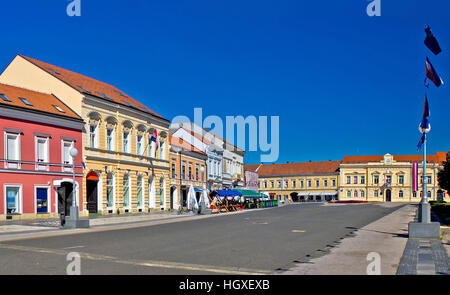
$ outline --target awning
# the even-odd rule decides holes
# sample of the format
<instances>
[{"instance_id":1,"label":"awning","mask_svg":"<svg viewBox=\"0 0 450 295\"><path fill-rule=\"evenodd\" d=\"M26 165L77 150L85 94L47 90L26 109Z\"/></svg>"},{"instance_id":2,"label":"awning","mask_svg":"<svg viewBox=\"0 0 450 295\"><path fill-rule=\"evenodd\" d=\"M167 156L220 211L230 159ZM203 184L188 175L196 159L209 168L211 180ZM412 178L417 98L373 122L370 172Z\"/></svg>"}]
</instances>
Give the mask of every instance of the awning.
<instances>
[{"instance_id":1,"label":"awning","mask_svg":"<svg viewBox=\"0 0 450 295\"><path fill-rule=\"evenodd\" d=\"M229 197L242 196L242 194L236 190L216 190L211 192L210 196L214 196L219 195L221 197Z\"/></svg>"},{"instance_id":2,"label":"awning","mask_svg":"<svg viewBox=\"0 0 450 295\"><path fill-rule=\"evenodd\" d=\"M337 195L337 192L301 192L297 194L299 195L297 196L326 196Z\"/></svg>"},{"instance_id":3,"label":"awning","mask_svg":"<svg viewBox=\"0 0 450 295\"><path fill-rule=\"evenodd\" d=\"M202 190L194 187L194 191L197 192L202 192Z\"/></svg>"},{"instance_id":4,"label":"awning","mask_svg":"<svg viewBox=\"0 0 450 295\"><path fill-rule=\"evenodd\" d=\"M262 193L253 190L239 189L235 189L245 198L252 198L256 199L261 198L268 198L268 196Z\"/></svg>"}]
</instances>

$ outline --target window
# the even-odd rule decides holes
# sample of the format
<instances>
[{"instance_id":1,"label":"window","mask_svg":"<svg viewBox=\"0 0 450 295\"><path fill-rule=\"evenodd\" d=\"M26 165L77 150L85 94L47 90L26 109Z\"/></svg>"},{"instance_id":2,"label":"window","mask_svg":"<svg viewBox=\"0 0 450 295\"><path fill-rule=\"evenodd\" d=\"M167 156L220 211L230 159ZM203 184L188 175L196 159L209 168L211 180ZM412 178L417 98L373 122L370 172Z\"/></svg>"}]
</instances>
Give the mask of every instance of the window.
<instances>
[{"instance_id":1,"label":"window","mask_svg":"<svg viewBox=\"0 0 450 295\"><path fill-rule=\"evenodd\" d=\"M354 176L354 181L353 182L354 184L358 184L358 176Z\"/></svg>"},{"instance_id":2,"label":"window","mask_svg":"<svg viewBox=\"0 0 450 295\"><path fill-rule=\"evenodd\" d=\"M186 165L184 161L183 160L182 167L182 179L186 179Z\"/></svg>"},{"instance_id":3,"label":"window","mask_svg":"<svg viewBox=\"0 0 450 295\"><path fill-rule=\"evenodd\" d=\"M326 179L324 179L324 187L328 187L328 180Z\"/></svg>"},{"instance_id":4,"label":"window","mask_svg":"<svg viewBox=\"0 0 450 295\"><path fill-rule=\"evenodd\" d=\"M64 141L63 139L62 147L63 145L62 152L63 172L71 172L72 170L72 166L73 160L71 156L70 155L70 150L73 146L73 142L71 141Z\"/></svg>"},{"instance_id":5,"label":"window","mask_svg":"<svg viewBox=\"0 0 450 295\"><path fill-rule=\"evenodd\" d=\"M317 179L315 181L315 186L318 187L320 186L320 181L321 180Z\"/></svg>"},{"instance_id":6,"label":"window","mask_svg":"<svg viewBox=\"0 0 450 295\"><path fill-rule=\"evenodd\" d=\"M6 213L9 214L20 214L21 212L21 196L22 192L21 191L21 187L19 186L6 185L5 187L6 201Z\"/></svg>"},{"instance_id":7,"label":"window","mask_svg":"<svg viewBox=\"0 0 450 295\"><path fill-rule=\"evenodd\" d=\"M351 177L349 176L347 176L347 184L351 184Z\"/></svg>"},{"instance_id":8,"label":"window","mask_svg":"<svg viewBox=\"0 0 450 295\"><path fill-rule=\"evenodd\" d=\"M142 135L138 135L137 138L137 153L138 155L142 155L143 151L143 137Z\"/></svg>"},{"instance_id":9,"label":"window","mask_svg":"<svg viewBox=\"0 0 450 295\"><path fill-rule=\"evenodd\" d=\"M176 177L176 166L175 162L172 162L171 165L171 178L175 179Z\"/></svg>"},{"instance_id":10,"label":"window","mask_svg":"<svg viewBox=\"0 0 450 295\"><path fill-rule=\"evenodd\" d=\"M0 94L0 98L4 99L2 100L6 102L11 102L11 100L4 94Z\"/></svg>"},{"instance_id":11,"label":"window","mask_svg":"<svg viewBox=\"0 0 450 295\"><path fill-rule=\"evenodd\" d=\"M373 178L373 183L375 184L379 184L379 176L378 175L374 175Z\"/></svg>"},{"instance_id":12,"label":"window","mask_svg":"<svg viewBox=\"0 0 450 295\"><path fill-rule=\"evenodd\" d=\"M97 126L95 125L90 125L90 147L95 148L97 147Z\"/></svg>"},{"instance_id":13,"label":"window","mask_svg":"<svg viewBox=\"0 0 450 295\"><path fill-rule=\"evenodd\" d=\"M374 193L374 197L378 197L378 190L375 190Z\"/></svg>"},{"instance_id":14,"label":"window","mask_svg":"<svg viewBox=\"0 0 450 295\"><path fill-rule=\"evenodd\" d=\"M360 191L360 195L362 198L365 197L365 192L366 191L362 190Z\"/></svg>"},{"instance_id":15,"label":"window","mask_svg":"<svg viewBox=\"0 0 450 295\"><path fill-rule=\"evenodd\" d=\"M264 188L267 188L267 181L263 181L263 184Z\"/></svg>"},{"instance_id":16,"label":"window","mask_svg":"<svg viewBox=\"0 0 450 295\"><path fill-rule=\"evenodd\" d=\"M5 157L7 161L5 164L6 164L6 168L20 169L20 145L19 141L20 139L20 135L18 134L12 134L6 133L5 136L6 140L5 141Z\"/></svg>"},{"instance_id":17,"label":"window","mask_svg":"<svg viewBox=\"0 0 450 295\"><path fill-rule=\"evenodd\" d=\"M107 176L106 186L107 188L107 206L108 208L112 208L114 204L114 176L112 173L108 173Z\"/></svg>"},{"instance_id":18,"label":"window","mask_svg":"<svg viewBox=\"0 0 450 295\"><path fill-rule=\"evenodd\" d=\"M332 179L332 187L335 187L336 185L336 179Z\"/></svg>"},{"instance_id":19,"label":"window","mask_svg":"<svg viewBox=\"0 0 450 295\"><path fill-rule=\"evenodd\" d=\"M125 174L123 180L123 207L125 208L129 208L129 198L130 186L130 182L129 175L127 174Z\"/></svg>"},{"instance_id":20,"label":"window","mask_svg":"<svg viewBox=\"0 0 450 295\"><path fill-rule=\"evenodd\" d=\"M296 188L296 180L292 180L292 187L295 188Z\"/></svg>"},{"instance_id":21,"label":"window","mask_svg":"<svg viewBox=\"0 0 450 295\"><path fill-rule=\"evenodd\" d=\"M386 183L391 184L392 182L392 176L390 175L386 175Z\"/></svg>"},{"instance_id":22,"label":"window","mask_svg":"<svg viewBox=\"0 0 450 295\"><path fill-rule=\"evenodd\" d=\"M62 113L66 113L65 112L62 108L57 105L53 105L53 107L57 110Z\"/></svg>"},{"instance_id":23,"label":"window","mask_svg":"<svg viewBox=\"0 0 450 295\"><path fill-rule=\"evenodd\" d=\"M191 163L189 163L188 172L188 177L191 181L192 177L192 168Z\"/></svg>"},{"instance_id":24,"label":"window","mask_svg":"<svg viewBox=\"0 0 450 295\"><path fill-rule=\"evenodd\" d=\"M309 188L312 186L312 181L311 180L307 180L307 184Z\"/></svg>"},{"instance_id":25,"label":"window","mask_svg":"<svg viewBox=\"0 0 450 295\"><path fill-rule=\"evenodd\" d=\"M271 188L274 188L274 181L273 180L269 182L271 182Z\"/></svg>"},{"instance_id":26,"label":"window","mask_svg":"<svg viewBox=\"0 0 450 295\"><path fill-rule=\"evenodd\" d=\"M399 198L403 198L403 192L401 189L399 192Z\"/></svg>"},{"instance_id":27,"label":"window","mask_svg":"<svg viewBox=\"0 0 450 295\"><path fill-rule=\"evenodd\" d=\"M304 186L304 181L302 180L300 180L300 188L303 188Z\"/></svg>"},{"instance_id":28,"label":"window","mask_svg":"<svg viewBox=\"0 0 450 295\"><path fill-rule=\"evenodd\" d=\"M107 150L112 151L116 150L115 149L115 134L114 129L108 128L106 132L106 144Z\"/></svg>"},{"instance_id":29,"label":"window","mask_svg":"<svg viewBox=\"0 0 450 295\"><path fill-rule=\"evenodd\" d=\"M143 202L143 197L142 199L143 193L143 179L142 175L139 175L137 181L137 204L138 208L142 208Z\"/></svg>"},{"instance_id":30,"label":"window","mask_svg":"<svg viewBox=\"0 0 450 295\"><path fill-rule=\"evenodd\" d=\"M404 184L404 176L403 175L399 175L398 178L398 183L400 184Z\"/></svg>"},{"instance_id":31,"label":"window","mask_svg":"<svg viewBox=\"0 0 450 295\"><path fill-rule=\"evenodd\" d=\"M281 188L282 184L281 185L281 180L278 180L277 184L278 188Z\"/></svg>"},{"instance_id":32,"label":"window","mask_svg":"<svg viewBox=\"0 0 450 295\"><path fill-rule=\"evenodd\" d=\"M365 176L361 176L360 180L361 178L361 184L365 184Z\"/></svg>"},{"instance_id":33,"label":"window","mask_svg":"<svg viewBox=\"0 0 450 295\"><path fill-rule=\"evenodd\" d=\"M347 197L351 197L351 192L349 189L347 192Z\"/></svg>"},{"instance_id":34,"label":"window","mask_svg":"<svg viewBox=\"0 0 450 295\"><path fill-rule=\"evenodd\" d=\"M285 188L288 188L289 183L288 180L285 180Z\"/></svg>"},{"instance_id":35,"label":"window","mask_svg":"<svg viewBox=\"0 0 450 295\"><path fill-rule=\"evenodd\" d=\"M415 190L413 193L413 198L416 198L417 196L417 192Z\"/></svg>"},{"instance_id":36,"label":"window","mask_svg":"<svg viewBox=\"0 0 450 295\"><path fill-rule=\"evenodd\" d=\"M204 174L204 170L205 170L204 165L201 165L201 168L204 168L202 169L201 170L201 181L204 181L205 179Z\"/></svg>"},{"instance_id":37,"label":"window","mask_svg":"<svg viewBox=\"0 0 450 295\"><path fill-rule=\"evenodd\" d=\"M166 157L165 152L165 142L161 141L160 144L160 149L159 147L160 153L160 158L161 160L165 160Z\"/></svg>"},{"instance_id":38,"label":"window","mask_svg":"<svg viewBox=\"0 0 450 295\"><path fill-rule=\"evenodd\" d=\"M129 132L125 131L123 133L123 152L129 153L130 151L129 134Z\"/></svg>"},{"instance_id":39,"label":"window","mask_svg":"<svg viewBox=\"0 0 450 295\"><path fill-rule=\"evenodd\" d=\"M199 178L199 170L198 165L197 163L195 170L195 178L198 182Z\"/></svg>"},{"instance_id":40,"label":"window","mask_svg":"<svg viewBox=\"0 0 450 295\"><path fill-rule=\"evenodd\" d=\"M36 148L35 161L37 162L36 167L37 170L48 170L48 165L43 163L47 163L49 162L48 158L48 151L49 153L48 144L48 138L44 138L36 137Z\"/></svg>"},{"instance_id":41,"label":"window","mask_svg":"<svg viewBox=\"0 0 450 295\"><path fill-rule=\"evenodd\" d=\"M354 196L355 198L358 197L358 192L356 189L354 192Z\"/></svg>"},{"instance_id":42,"label":"window","mask_svg":"<svg viewBox=\"0 0 450 295\"><path fill-rule=\"evenodd\" d=\"M432 176L427 176L427 182L428 184L432 184Z\"/></svg>"},{"instance_id":43,"label":"window","mask_svg":"<svg viewBox=\"0 0 450 295\"><path fill-rule=\"evenodd\" d=\"M32 104L25 98L19 97L19 98L25 105L29 106L33 106L33 104Z\"/></svg>"}]
</instances>

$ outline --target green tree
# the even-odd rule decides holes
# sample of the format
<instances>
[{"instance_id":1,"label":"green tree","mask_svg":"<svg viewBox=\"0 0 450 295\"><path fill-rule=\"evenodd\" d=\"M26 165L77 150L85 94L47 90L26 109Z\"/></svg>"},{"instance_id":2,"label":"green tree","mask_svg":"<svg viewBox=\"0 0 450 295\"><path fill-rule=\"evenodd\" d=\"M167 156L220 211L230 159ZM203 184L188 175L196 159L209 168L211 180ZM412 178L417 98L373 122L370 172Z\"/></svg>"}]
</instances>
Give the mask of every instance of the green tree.
<instances>
[{"instance_id":1,"label":"green tree","mask_svg":"<svg viewBox=\"0 0 450 295\"><path fill-rule=\"evenodd\" d=\"M443 164L443 169L441 169L438 173L438 179L439 185L440 187L448 192L450 192L450 151L449 151L446 156L446 160Z\"/></svg>"}]
</instances>

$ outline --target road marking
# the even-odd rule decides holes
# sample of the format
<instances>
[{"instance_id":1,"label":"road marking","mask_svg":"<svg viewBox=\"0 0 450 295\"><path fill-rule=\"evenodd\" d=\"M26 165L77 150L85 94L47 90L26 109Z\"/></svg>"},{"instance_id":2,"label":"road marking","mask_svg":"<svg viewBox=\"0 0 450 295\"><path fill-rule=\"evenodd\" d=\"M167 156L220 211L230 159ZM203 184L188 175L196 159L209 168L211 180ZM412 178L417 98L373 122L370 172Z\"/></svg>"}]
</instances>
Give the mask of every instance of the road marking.
<instances>
[{"instance_id":1,"label":"road marking","mask_svg":"<svg viewBox=\"0 0 450 295\"><path fill-rule=\"evenodd\" d=\"M293 230L290 232L300 233L307 232L304 230Z\"/></svg>"},{"instance_id":2,"label":"road marking","mask_svg":"<svg viewBox=\"0 0 450 295\"><path fill-rule=\"evenodd\" d=\"M71 249L82 248L86 246L78 245L80 246L74 246L62 248L63 249Z\"/></svg>"},{"instance_id":3,"label":"road marking","mask_svg":"<svg viewBox=\"0 0 450 295\"><path fill-rule=\"evenodd\" d=\"M273 272L270 270L251 269L235 267L225 267L206 265L183 263L164 261L140 260L139 261L133 260L125 260L115 257L88 253L78 252L83 260L84 259L99 261L106 261L121 264L149 267L161 268L176 269L200 271L225 274L244 275L267 275ZM4 244L0 244L0 248L20 251L29 252L51 254L65 256L70 252L57 249L51 249Z\"/></svg>"}]
</instances>

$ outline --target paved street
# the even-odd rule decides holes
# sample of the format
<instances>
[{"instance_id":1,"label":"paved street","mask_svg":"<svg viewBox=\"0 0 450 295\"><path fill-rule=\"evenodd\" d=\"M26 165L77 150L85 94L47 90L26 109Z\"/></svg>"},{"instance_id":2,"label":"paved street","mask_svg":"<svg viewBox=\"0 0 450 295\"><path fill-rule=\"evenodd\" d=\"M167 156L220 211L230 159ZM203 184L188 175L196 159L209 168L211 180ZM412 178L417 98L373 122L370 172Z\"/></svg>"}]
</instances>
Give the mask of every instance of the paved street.
<instances>
[{"instance_id":1,"label":"paved street","mask_svg":"<svg viewBox=\"0 0 450 295\"><path fill-rule=\"evenodd\" d=\"M352 232L369 224L406 205L405 204L325 205L317 203L302 203L264 210L179 222L173 222L143 227L123 229L35 239L21 240L0 243L0 274L65 274L67 264L66 259L67 253L75 251L81 254L81 274L262 274L279 273L295 265L295 261L305 261L326 254L330 248L346 237L352 236Z\"/></svg>"}]
</instances>

